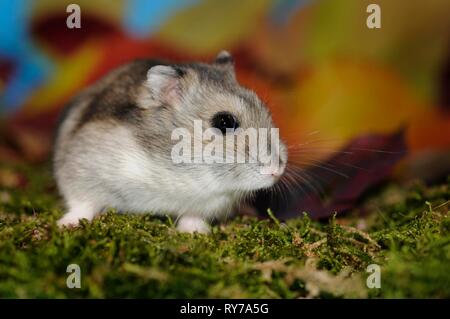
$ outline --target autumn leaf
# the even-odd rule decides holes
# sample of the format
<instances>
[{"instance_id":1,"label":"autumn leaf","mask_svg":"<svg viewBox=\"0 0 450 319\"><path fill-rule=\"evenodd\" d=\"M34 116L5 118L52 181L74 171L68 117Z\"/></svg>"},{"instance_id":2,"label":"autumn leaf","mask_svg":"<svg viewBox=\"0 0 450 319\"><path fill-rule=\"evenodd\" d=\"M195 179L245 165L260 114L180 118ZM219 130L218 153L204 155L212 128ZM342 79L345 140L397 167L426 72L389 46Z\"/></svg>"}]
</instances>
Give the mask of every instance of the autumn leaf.
<instances>
[{"instance_id":1,"label":"autumn leaf","mask_svg":"<svg viewBox=\"0 0 450 319\"><path fill-rule=\"evenodd\" d=\"M290 169L295 171L295 175L288 169L284 179L292 181L281 186L276 193L272 190L259 192L253 203L257 210L262 214L266 215L267 208L271 208L279 219L297 218L302 212L306 212L314 219L326 219L336 212L343 213L355 207L359 199L370 189L384 181L389 177L394 167L406 154L406 149L403 131L390 135L368 135L355 138L339 152L324 162L301 170L295 167ZM294 178L296 183L291 183Z\"/></svg>"}]
</instances>

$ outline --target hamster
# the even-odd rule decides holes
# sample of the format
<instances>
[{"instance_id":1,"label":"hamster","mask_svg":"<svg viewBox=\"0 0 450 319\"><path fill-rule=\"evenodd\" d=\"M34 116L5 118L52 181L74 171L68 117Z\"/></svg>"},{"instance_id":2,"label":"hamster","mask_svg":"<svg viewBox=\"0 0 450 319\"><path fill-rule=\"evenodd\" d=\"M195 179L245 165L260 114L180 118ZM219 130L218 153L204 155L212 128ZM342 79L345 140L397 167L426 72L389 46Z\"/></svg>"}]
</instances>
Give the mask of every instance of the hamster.
<instances>
[{"instance_id":1,"label":"hamster","mask_svg":"<svg viewBox=\"0 0 450 319\"><path fill-rule=\"evenodd\" d=\"M113 208L122 213L149 213L174 216L179 231L208 233L211 220L224 218L235 210L241 201L259 189L269 188L275 184L284 172L287 160L287 150L284 143L280 140L277 156L280 164L268 174L263 174L258 168L265 165L259 163L174 163L171 153L174 143L171 137L173 130L180 127L192 132L194 120L201 120L205 128L219 124L231 130L238 124L240 128L274 128L272 118L267 108L254 92L241 86L236 80L233 58L228 52L222 51L212 63L186 63L174 64L153 60L137 60L117 68L79 94L64 108L56 131L53 154L53 169L58 189L64 200L68 212L58 221L58 226L77 226L80 219L92 220L96 215L109 208Z\"/></svg>"}]
</instances>

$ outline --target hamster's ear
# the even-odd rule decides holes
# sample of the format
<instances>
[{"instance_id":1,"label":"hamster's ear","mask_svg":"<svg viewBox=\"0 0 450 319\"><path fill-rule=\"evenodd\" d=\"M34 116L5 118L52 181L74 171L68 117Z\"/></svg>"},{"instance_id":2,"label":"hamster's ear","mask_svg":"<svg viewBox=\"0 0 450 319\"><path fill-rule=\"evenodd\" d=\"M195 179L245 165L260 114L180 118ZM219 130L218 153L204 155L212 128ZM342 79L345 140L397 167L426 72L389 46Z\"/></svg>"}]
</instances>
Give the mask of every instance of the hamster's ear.
<instances>
[{"instance_id":1,"label":"hamster's ear","mask_svg":"<svg viewBox=\"0 0 450 319\"><path fill-rule=\"evenodd\" d=\"M232 56L228 51L222 50L216 57L214 61L215 65L220 67L227 71L233 78L235 74L234 64L234 61Z\"/></svg>"},{"instance_id":2,"label":"hamster's ear","mask_svg":"<svg viewBox=\"0 0 450 319\"><path fill-rule=\"evenodd\" d=\"M161 65L157 65L150 68L147 73L147 78L144 85L146 90L143 97L141 95L141 100L139 104L142 108L146 108L163 104L175 105L181 100L180 91L180 79L185 74L183 70L171 66Z\"/></svg>"},{"instance_id":3,"label":"hamster's ear","mask_svg":"<svg viewBox=\"0 0 450 319\"><path fill-rule=\"evenodd\" d=\"M223 51L219 52L215 59L214 63L221 65L232 64L234 63L233 58L231 54L227 51L225 50L221 50Z\"/></svg>"}]
</instances>

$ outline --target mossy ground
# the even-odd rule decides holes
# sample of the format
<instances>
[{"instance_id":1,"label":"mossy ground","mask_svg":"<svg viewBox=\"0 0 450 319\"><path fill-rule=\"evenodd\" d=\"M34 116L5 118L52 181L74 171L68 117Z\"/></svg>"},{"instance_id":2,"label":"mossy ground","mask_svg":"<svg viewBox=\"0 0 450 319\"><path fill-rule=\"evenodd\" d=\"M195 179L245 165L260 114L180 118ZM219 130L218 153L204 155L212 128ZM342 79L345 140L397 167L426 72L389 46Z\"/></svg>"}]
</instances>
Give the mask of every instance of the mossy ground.
<instances>
[{"instance_id":1,"label":"mossy ground","mask_svg":"<svg viewBox=\"0 0 450 319\"><path fill-rule=\"evenodd\" d=\"M427 187L417 184L404 188L392 184L386 185L359 206L370 212L363 217L353 214L349 216L331 218L328 223L314 222L299 211L299 218L281 224L274 216L264 220L247 217L236 218L223 225L215 226L211 235L188 234L178 233L169 218L156 218L149 215L121 215L110 212L77 229L59 230L54 223L62 215L61 204L47 167L1 167L2 171L19 172L27 177L28 184L21 188L4 188L0 193L0 297L27 298L41 297L54 298L79 297L202 298L206 297L229 298L369 297L450 297L450 217L449 213L450 183ZM374 263L381 266L381 289L366 288L367 265ZM74 263L81 267L81 289L70 289L66 287L67 266Z\"/></svg>"}]
</instances>

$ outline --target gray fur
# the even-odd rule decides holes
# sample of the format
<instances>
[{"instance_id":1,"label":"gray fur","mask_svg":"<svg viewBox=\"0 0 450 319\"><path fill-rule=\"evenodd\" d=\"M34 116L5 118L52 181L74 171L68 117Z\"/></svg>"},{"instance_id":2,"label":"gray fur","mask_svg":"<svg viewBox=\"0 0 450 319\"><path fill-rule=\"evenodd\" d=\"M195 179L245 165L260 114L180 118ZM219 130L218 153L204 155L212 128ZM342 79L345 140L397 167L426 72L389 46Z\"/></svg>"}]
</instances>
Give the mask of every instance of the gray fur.
<instances>
[{"instance_id":1,"label":"gray fur","mask_svg":"<svg viewBox=\"0 0 450 319\"><path fill-rule=\"evenodd\" d=\"M193 131L193 120L203 119L203 129L209 128L212 117L218 112L229 111L237 117L242 128L272 128L273 124L267 108L253 92L239 85L235 77L232 58L221 53L215 63L209 64L202 63L174 64L152 60L139 60L123 66L112 72L95 84L78 95L64 110L57 132L54 149L54 173L58 187L70 211L60 221L61 225L77 224L79 218L90 219L103 210L111 207L123 212L151 212L185 218L185 222L180 221L180 229L188 231L206 231L207 227L203 221L222 217L230 213L239 203L241 199L258 189L272 186L274 180L258 172L258 164L174 164L171 159L171 149L176 142L171 141L171 133L176 128L182 127ZM148 86L149 69L157 65L170 66L175 72L173 82L176 88L170 90L170 94L158 94L156 88ZM284 164L287 160L286 148L282 145L280 157ZM175 99L176 103L167 102L166 100Z\"/></svg>"}]
</instances>

